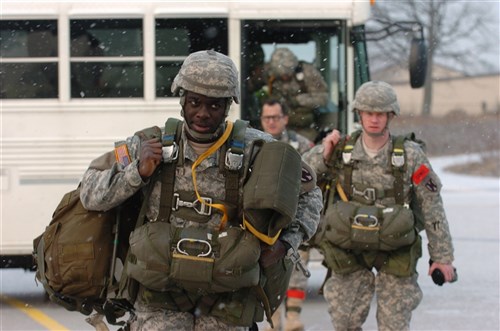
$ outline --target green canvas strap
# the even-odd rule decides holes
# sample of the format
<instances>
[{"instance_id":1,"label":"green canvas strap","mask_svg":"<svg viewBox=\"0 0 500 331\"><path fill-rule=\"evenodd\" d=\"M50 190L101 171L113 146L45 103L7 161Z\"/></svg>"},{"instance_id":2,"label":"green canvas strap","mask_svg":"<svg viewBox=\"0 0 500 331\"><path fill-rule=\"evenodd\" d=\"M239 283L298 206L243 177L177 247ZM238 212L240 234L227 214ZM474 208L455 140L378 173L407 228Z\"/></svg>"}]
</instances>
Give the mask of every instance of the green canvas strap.
<instances>
[{"instance_id":1,"label":"green canvas strap","mask_svg":"<svg viewBox=\"0 0 500 331\"><path fill-rule=\"evenodd\" d=\"M168 223L172 209L172 204L175 182L175 169L180 159L183 159L182 154L182 146L179 145L182 129L182 121L175 118L169 118L165 125L165 132L162 139L163 150L167 152L167 155L164 155L164 161L160 166L161 189L159 215L158 216L158 221L164 221Z\"/></svg>"},{"instance_id":2,"label":"green canvas strap","mask_svg":"<svg viewBox=\"0 0 500 331\"><path fill-rule=\"evenodd\" d=\"M243 161L245 142L245 132L249 122L241 120L236 120L234 124L232 132L227 144L227 148L224 148L225 153L221 153L224 158L224 171L226 179L225 182L225 203L228 208L229 220L234 219L234 217L238 211L238 206L240 205L239 188L239 180L243 170Z\"/></svg>"}]
</instances>

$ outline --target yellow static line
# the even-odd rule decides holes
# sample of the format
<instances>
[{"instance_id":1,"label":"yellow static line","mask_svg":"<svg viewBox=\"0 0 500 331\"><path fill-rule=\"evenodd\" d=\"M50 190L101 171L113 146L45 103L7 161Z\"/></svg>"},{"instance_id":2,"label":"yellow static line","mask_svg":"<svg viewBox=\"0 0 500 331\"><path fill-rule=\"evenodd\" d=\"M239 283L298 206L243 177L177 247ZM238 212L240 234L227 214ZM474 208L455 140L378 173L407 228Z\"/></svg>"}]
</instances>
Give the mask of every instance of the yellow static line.
<instances>
[{"instance_id":1,"label":"yellow static line","mask_svg":"<svg viewBox=\"0 0 500 331\"><path fill-rule=\"evenodd\" d=\"M59 331L68 331L68 329L39 310L31 307L24 303L18 300L8 297L4 295L1 295L1 300L5 302L11 306L18 309L27 315L33 320L42 325L48 329L52 331L58 330Z\"/></svg>"}]
</instances>

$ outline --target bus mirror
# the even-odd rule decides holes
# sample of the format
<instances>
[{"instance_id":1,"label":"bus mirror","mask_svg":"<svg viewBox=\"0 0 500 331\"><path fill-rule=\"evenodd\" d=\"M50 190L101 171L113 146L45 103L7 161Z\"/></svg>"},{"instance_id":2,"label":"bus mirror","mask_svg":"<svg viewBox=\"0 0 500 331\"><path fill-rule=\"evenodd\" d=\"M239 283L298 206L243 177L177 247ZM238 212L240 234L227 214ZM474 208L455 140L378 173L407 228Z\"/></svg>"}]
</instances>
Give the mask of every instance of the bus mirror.
<instances>
[{"instance_id":1,"label":"bus mirror","mask_svg":"<svg viewBox=\"0 0 500 331\"><path fill-rule=\"evenodd\" d=\"M424 38L413 37L411 42L411 46L410 53L409 63L410 83L412 88L418 88L422 87L425 83L426 74L427 66L427 51Z\"/></svg>"}]
</instances>

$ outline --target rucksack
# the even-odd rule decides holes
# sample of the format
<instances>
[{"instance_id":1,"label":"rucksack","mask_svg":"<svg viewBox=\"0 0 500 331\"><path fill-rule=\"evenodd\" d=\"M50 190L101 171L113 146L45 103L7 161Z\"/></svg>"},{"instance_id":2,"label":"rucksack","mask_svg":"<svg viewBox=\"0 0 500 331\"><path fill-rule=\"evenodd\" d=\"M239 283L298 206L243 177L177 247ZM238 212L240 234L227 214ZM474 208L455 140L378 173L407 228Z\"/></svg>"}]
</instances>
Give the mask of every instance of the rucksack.
<instances>
[{"instance_id":1,"label":"rucksack","mask_svg":"<svg viewBox=\"0 0 500 331\"><path fill-rule=\"evenodd\" d=\"M89 211L84 208L80 199L80 184L78 187L64 195L53 214L52 219L43 233L33 240L33 255L36 272L36 278L43 286L48 295L50 300L70 311L77 311L85 315L91 314L94 310L103 314L103 307L108 297L117 292L119 275L115 269L117 259L124 263L128 250L130 233L137 225L141 208L146 202L150 189L143 198L140 191L119 206L107 211ZM106 169L106 165L115 159L115 151L106 153L92 162L100 164L95 168ZM137 132L147 138L160 137L161 131L157 126Z\"/></svg>"},{"instance_id":2,"label":"rucksack","mask_svg":"<svg viewBox=\"0 0 500 331\"><path fill-rule=\"evenodd\" d=\"M134 224L138 213L139 200L137 196L131 198L121 206L105 212L89 211L84 208L80 200L80 185L74 190L65 194L54 212L52 219L43 234L34 239L34 256L36 268L36 278L40 281L48 295L50 300L70 311L77 311L89 316L93 310L100 311L109 293L117 284L114 274L113 261L117 258L123 260L128 248L128 235L132 229L129 224Z\"/></svg>"}]
</instances>

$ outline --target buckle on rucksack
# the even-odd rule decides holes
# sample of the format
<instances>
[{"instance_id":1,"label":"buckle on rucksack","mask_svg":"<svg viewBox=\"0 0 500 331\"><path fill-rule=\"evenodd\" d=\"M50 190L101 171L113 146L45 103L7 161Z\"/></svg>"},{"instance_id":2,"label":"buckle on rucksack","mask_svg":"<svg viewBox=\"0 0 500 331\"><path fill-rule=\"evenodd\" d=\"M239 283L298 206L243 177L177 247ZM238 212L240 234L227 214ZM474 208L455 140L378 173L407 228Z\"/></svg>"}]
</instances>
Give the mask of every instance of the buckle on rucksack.
<instances>
[{"instance_id":1,"label":"buckle on rucksack","mask_svg":"<svg viewBox=\"0 0 500 331\"><path fill-rule=\"evenodd\" d=\"M163 146L162 149L162 154L163 162L168 163L170 163L174 161L178 158L178 153L179 149L177 144L174 141L173 144L169 146Z\"/></svg>"},{"instance_id":2,"label":"buckle on rucksack","mask_svg":"<svg viewBox=\"0 0 500 331\"><path fill-rule=\"evenodd\" d=\"M172 210L177 211L181 207L185 207L194 209L197 213L201 215L210 216L212 209L211 205L212 203L212 199L208 197L201 197L204 203L202 203L196 199L192 202L185 201L181 200L178 193L174 193L173 198L173 203Z\"/></svg>"},{"instance_id":3,"label":"buckle on rucksack","mask_svg":"<svg viewBox=\"0 0 500 331\"><path fill-rule=\"evenodd\" d=\"M241 154L233 153L231 148L230 147L226 153L225 162L226 167L230 170L233 171L239 170L242 167L243 163L243 154Z\"/></svg>"},{"instance_id":4,"label":"buckle on rucksack","mask_svg":"<svg viewBox=\"0 0 500 331\"><path fill-rule=\"evenodd\" d=\"M357 195L362 197L367 200L373 202L376 200L376 190L373 188L366 188L365 190L361 191L357 190L353 184L352 189L352 191L353 195Z\"/></svg>"}]
</instances>

